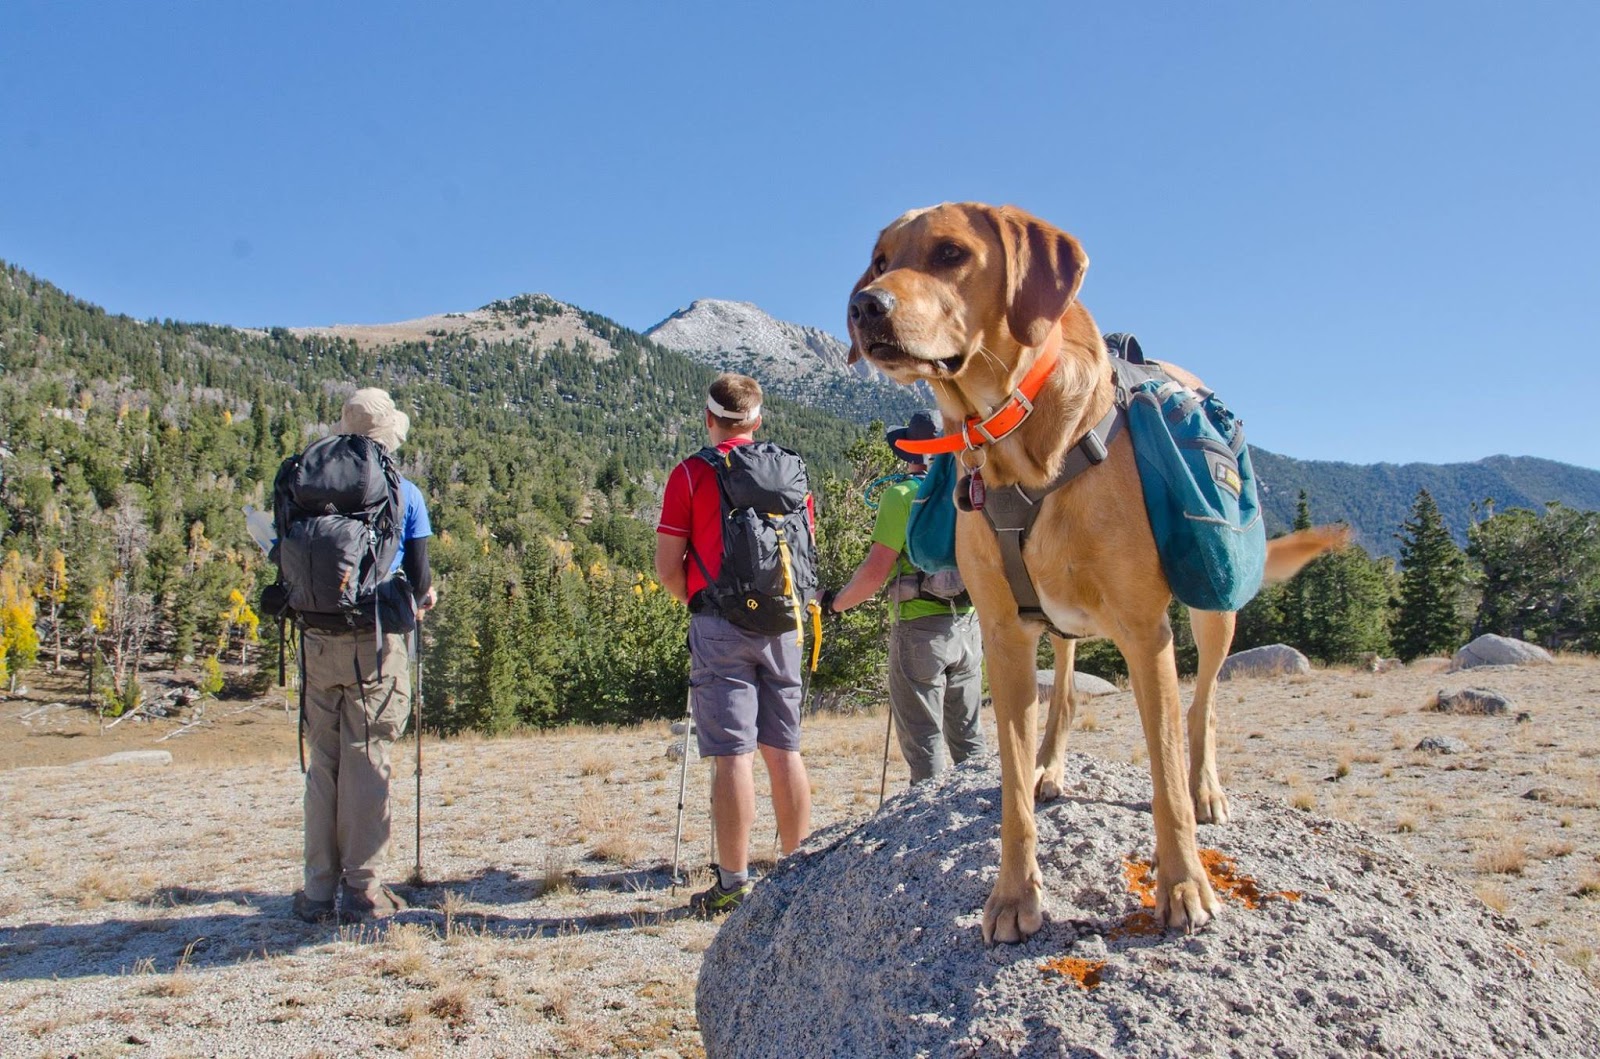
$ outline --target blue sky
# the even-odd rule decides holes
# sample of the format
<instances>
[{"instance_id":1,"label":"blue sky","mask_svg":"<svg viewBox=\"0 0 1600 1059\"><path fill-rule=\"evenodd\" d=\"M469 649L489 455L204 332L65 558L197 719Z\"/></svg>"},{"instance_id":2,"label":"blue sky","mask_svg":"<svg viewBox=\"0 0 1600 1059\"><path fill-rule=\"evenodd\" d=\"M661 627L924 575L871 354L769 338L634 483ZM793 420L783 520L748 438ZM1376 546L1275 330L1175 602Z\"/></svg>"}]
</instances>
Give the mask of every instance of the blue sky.
<instances>
[{"instance_id":1,"label":"blue sky","mask_svg":"<svg viewBox=\"0 0 1600 1059\"><path fill-rule=\"evenodd\" d=\"M1082 297L1105 330L1134 330L1150 353L1194 368L1247 420L1252 442L1290 456L1358 462L1461 461L1507 452L1600 467L1600 435L1580 385L1600 353L1600 140L1593 131L1600 92L1600 6L1576 3L1381 2L1044 4L200 3L7 2L0 39L0 256L116 312L248 325L383 321L471 307L521 291L541 290L641 329L701 296L752 300L779 317L843 332L845 298L879 228L908 207L961 198L1018 204L1076 234L1093 260Z\"/></svg>"}]
</instances>

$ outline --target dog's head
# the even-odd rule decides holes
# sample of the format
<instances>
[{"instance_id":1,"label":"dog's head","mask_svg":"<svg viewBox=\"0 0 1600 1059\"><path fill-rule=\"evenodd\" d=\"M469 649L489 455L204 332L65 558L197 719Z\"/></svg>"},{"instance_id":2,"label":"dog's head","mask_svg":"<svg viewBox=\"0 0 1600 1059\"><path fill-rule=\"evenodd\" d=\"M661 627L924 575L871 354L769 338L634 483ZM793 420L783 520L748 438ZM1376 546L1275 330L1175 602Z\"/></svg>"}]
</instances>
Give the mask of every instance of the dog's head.
<instances>
[{"instance_id":1,"label":"dog's head","mask_svg":"<svg viewBox=\"0 0 1600 1059\"><path fill-rule=\"evenodd\" d=\"M905 213L879 234L868 268L852 290L848 311L851 363L863 356L895 380L906 384L921 379L946 380L959 377L982 349L1013 364L1017 349L1039 345L1075 300L1089 262L1073 237L1019 209L971 203L948 203Z\"/></svg>"}]
</instances>

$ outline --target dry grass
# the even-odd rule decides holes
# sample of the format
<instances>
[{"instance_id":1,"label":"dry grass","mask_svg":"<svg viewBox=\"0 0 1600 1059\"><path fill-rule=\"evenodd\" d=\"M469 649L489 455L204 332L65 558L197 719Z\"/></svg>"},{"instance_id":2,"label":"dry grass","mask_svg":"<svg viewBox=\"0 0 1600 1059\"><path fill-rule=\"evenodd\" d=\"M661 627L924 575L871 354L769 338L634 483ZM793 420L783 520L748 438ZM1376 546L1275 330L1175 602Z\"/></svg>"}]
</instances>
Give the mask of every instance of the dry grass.
<instances>
[{"instance_id":1,"label":"dry grass","mask_svg":"<svg viewBox=\"0 0 1600 1059\"><path fill-rule=\"evenodd\" d=\"M1510 902L1506 891L1503 886L1496 882L1484 881L1475 885L1474 892L1486 906L1499 913L1506 914L1510 906Z\"/></svg>"},{"instance_id":2,"label":"dry grass","mask_svg":"<svg viewBox=\"0 0 1600 1059\"><path fill-rule=\"evenodd\" d=\"M616 766L609 755L591 752L580 756L578 763L578 771L581 776L590 777L601 777L608 776Z\"/></svg>"},{"instance_id":3,"label":"dry grass","mask_svg":"<svg viewBox=\"0 0 1600 1059\"><path fill-rule=\"evenodd\" d=\"M1526 848L1522 839L1515 837L1503 837L1492 841L1478 853L1475 863L1481 871L1498 874L1521 875L1526 868L1529 860Z\"/></svg>"},{"instance_id":4,"label":"dry grass","mask_svg":"<svg viewBox=\"0 0 1600 1059\"><path fill-rule=\"evenodd\" d=\"M1317 804L1317 799L1314 793L1305 789L1300 789L1292 794L1290 801L1291 806L1297 810L1304 812L1309 812L1315 809Z\"/></svg>"},{"instance_id":5,"label":"dry grass","mask_svg":"<svg viewBox=\"0 0 1600 1059\"><path fill-rule=\"evenodd\" d=\"M470 997L463 987L455 987L435 993L427 1004L427 1012L453 1028L458 1028L471 1022L471 1010Z\"/></svg>"},{"instance_id":6,"label":"dry grass","mask_svg":"<svg viewBox=\"0 0 1600 1059\"><path fill-rule=\"evenodd\" d=\"M541 880L541 896L569 893L573 891L573 872L570 864L564 856L553 847L546 851Z\"/></svg>"},{"instance_id":7,"label":"dry grass","mask_svg":"<svg viewBox=\"0 0 1600 1059\"><path fill-rule=\"evenodd\" d=\"M403 923L390 926L383 944L384 951L376 962L380 974L407 979L432 978L424 973L430 968L431 962L429 951L434 935L432 929L419 924Z\"/></svg>"}]
</instances>

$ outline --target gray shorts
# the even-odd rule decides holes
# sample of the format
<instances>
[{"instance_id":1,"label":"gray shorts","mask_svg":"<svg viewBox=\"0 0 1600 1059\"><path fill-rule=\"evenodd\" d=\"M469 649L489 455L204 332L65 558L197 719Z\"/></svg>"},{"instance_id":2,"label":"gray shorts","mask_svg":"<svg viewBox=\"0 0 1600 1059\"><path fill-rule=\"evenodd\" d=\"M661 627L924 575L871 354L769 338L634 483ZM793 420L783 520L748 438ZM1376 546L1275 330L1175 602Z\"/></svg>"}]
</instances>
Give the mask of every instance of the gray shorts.
<instances>
[{"instance_id":1,"label":"gray shorts","mask_svg":"<svg viewBox=\"0 0 1600 1059\"><path fill-rule=\"evenodd\" d=\"M744 630L718 615L704 612L691 615L689 628L690 678L693 714L701 756L712 757L754 753L758 744L783 751L800 750L801 688L801 664L797 632L769 635Z\"/></svg>"}]
</instances>

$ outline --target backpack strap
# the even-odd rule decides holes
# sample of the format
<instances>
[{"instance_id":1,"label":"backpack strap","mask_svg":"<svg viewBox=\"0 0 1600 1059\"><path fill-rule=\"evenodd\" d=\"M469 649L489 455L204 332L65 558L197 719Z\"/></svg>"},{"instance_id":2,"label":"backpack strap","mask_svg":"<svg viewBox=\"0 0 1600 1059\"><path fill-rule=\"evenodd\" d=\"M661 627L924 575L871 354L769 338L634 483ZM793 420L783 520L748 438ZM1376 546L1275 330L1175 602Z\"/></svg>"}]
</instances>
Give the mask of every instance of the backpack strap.
<instances>
[{"instance_id":1,"label":"backpack strap","mask_svg":"<svg viewBox=\"0 0 1600 1059\"><path fill-rule=\"evenodd\" d=\"M1057 630L1043 610L1038 594L1023 557L1023 550L1044 501L1051 494L1087 470L1107 459L1110 445L1122 428L1125 418L1124 405L1115 400L1106 415L1072 447L1055 477L1043 486L1032 489L1014 485L990 489L981 510L996 534L1008 582L1022 619L1041 621L1057 636L1070 636Z\"/></svg>"}]
</instances>

